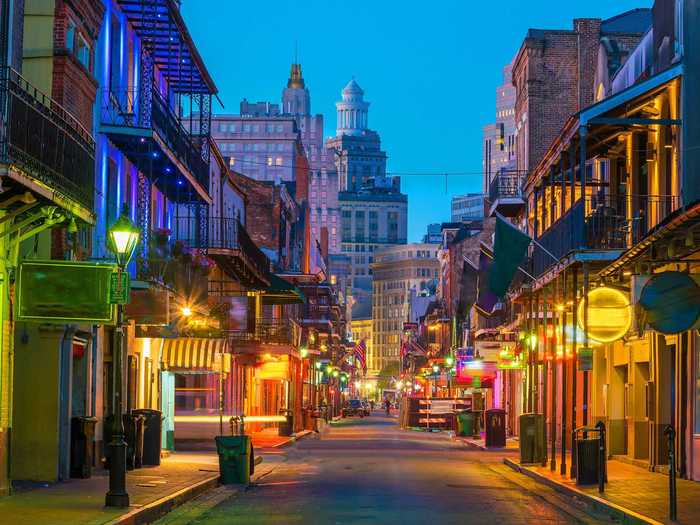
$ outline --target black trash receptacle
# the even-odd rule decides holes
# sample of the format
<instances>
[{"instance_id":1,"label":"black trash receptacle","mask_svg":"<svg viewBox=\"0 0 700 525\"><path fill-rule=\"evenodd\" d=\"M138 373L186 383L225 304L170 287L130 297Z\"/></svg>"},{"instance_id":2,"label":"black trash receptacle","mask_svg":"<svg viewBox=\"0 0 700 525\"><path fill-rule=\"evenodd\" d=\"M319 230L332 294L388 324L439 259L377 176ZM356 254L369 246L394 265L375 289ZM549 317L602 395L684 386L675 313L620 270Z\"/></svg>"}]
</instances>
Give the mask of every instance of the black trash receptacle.
<instances>
[{"instance_id":1,"label":"black trash receptacle","mask_svg":"<svg viewBox=\"0 0 700 525\"><path fill-rule=\"evenodd\" d=\"M83 416L79 417L73 417L71 421L71 444L70 467L70 476L73 478L90 478L91 476L94 459L94 441L95 425L98 419L94 417Z\"/></svg>"},{"instance_id":2,"label":"black trash receptacle","mask_svg":"<svg viewBox=\"0 0 700 525\"><path fill-rule=\"evenodd\" d=\"M597 438L582 438L576 439L576 457L577 461L576 470L576 483L579 485L594 485L598 483L599 469L599 439Z\"/></svg>"},{"instance_id":3,"label":"black trash receptacle","mask_svg":"<svg viewBox=\"0 0 700 525\"><path fill-rule=\"evenodd\" d=\"M155 466L160 465L161 457L162 433L162 412L154 409L140 409L132 411L135 414L144 417L143 457L142 464L148 466Z\"/></svg>"},{"instance_id":4,"label":"black trash receptacle","mask_svg":"<svg viewBox=\"0 0 700 525\"><path fill-rule=\"evenodd\" d=\"M506 446L505 417L505 410L501 409L490 409L485 411L485 447L498 447L502 448Z\"/></svg>"},{"instance_id":5,"label":"black trash receptacle","mask_svg":"<svg viewBox=\"0 0 700 525\"><path fill-rule=\"evenodd\" d=\"M123 417L125 440L127 444L126 457L126 462L127 470L132 470L142 465L143 437L143 416L139 416L134 414L124 414Z\"/></svg>"},{"instance_id":6,"label":"black trash receptacle","mask_svg":"<svg viewBox=\"0 0 700 525\"><path fill-rule=\"evenodd\" d=\"M291 436L293 433L293 411L286 409L280 409L279 414L286 417L286 421L279 422L278 433L279 436Z\"/></svg>"}]
</instances>

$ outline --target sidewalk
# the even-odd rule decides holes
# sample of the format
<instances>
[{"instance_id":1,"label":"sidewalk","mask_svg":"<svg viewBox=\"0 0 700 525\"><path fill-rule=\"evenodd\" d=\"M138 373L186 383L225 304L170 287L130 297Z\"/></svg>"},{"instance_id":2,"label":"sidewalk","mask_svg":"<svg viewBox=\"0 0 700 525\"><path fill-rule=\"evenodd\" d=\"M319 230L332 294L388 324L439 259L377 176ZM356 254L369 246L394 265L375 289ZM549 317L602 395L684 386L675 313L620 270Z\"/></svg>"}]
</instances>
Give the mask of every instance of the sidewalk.
<instances>
[{"instance_id":1,"label":"sidewalk","mask_svg":"<svg viewBox=\"0 0 700 525\"><path fill-rule=\"evenodd\" d=\"M560 476L559 471L560 455L557 455L557 470L553 473L548 466L521 466L517 458L504 458L504 463L516 470L563 493L582 499L588 504L615 514L625 523L671 523L668 519L668 507L669 481L667 476L646 470L637 466L615 460L609 460L607 464L608 480L603 494L598 493L597 486L579 486L568 476ZM700 524L700 482L677 479L677 494L678 524ZM570 455L567 454L567 467L570 467Z\"/></svg>"},{"instance_id":2,"label":"sidewalk","mask_svg":"<svg viewBox=\"0 0 700 525\"><path fill-rule=\"evenodd\" d=\"M75 479L53 485L19 491L11 496L0 499L0 525L95 525L149 522L145 518L156 517L162 513L218 485L218 459L216 454L200 454L174 453L157 467L147 467L128 472L127 487L132 505L127 509L106 509L103 504L108 485L108 472L100 469L89 479Z\"/></svg>"},{"instance_id":3,"label":"sidewalk","mask_svg":"<svg viewBox=\"0 0 700 525\"><path fill-rule=\"evenodd\" d=\"M479 437L473 437L455 436L454 439L464 443L467 447L480 450L493 452L510 453L514 454L519 452L519 441L514 438L506 438L506 447L486 447L484 433L482 432Z\"/></svg>"}]
</instances>

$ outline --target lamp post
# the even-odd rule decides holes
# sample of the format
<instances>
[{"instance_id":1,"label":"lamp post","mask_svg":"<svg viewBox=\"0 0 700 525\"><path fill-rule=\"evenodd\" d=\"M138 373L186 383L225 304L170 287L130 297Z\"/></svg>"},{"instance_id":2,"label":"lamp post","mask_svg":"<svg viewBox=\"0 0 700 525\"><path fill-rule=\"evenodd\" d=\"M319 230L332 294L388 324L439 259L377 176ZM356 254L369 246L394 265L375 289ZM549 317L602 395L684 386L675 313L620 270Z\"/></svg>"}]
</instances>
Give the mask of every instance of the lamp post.
<instances>
[{"instance_id":1,"label":"lamp post","mask_svg":"<svg viewBox=\"0 0 700 525\"><path fill-rule=\"evenodd\" d=\"M117 317L113 356L113 389L114 393L112 437L109 446L110 453L109 488L105 498L105 506L110 507L129 507L129 496L126 490L126 445L123 418L123 399L124 327L124 304L117 304ZM139 239L139 230L129 219L125 208L117 221L113 224L108 233L108 248L114 253L118 268L118 282L123 286L125 282L123 274L133 254Z\"/></svg>"}]
</instances>

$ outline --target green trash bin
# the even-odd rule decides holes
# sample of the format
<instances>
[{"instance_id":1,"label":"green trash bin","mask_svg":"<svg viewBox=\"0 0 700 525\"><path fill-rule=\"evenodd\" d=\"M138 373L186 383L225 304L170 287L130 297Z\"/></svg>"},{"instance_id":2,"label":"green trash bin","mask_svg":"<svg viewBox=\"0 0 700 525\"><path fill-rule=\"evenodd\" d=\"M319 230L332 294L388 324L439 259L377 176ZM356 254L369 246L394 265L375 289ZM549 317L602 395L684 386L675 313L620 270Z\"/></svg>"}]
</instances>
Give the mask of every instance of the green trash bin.
<instances>
[{"instance_id":1,"label":"green trash bin","mask_svg":"<svg viewBox=\"0 0 700 525\"><path fill-rule=\"evenodd\" d=\"M230 484L248 484L254 469L254 462L252 442L250 436L242 435L240 436L216 436L215 439L219 458L220 474L221 483L225 485Z\"/></svg>"},{"instance_id":2,"label":"green trash bin","mask_svg":"<svg viewBox=\"0 0 700 525\"><path fill-rule=\"evenodd\" d=\"M470 411L463 411L457 414L457 431L458 435L471 437L474 433L475 423L475 414Z\"/></svg>"}]
</instances>

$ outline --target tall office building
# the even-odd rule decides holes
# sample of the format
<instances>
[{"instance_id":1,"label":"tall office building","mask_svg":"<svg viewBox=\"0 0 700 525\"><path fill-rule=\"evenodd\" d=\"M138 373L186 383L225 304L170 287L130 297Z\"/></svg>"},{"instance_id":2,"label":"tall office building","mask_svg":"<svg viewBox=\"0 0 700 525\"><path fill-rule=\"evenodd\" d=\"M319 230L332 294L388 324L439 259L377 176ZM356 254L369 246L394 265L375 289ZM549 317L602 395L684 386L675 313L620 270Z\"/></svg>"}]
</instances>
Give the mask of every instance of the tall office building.
<instances>
[{"instance_id":1,"label":"tall office building","mask_svg":"<svg viewBox=\"0 0 700 525\"><path fill-rule=\"evenodd\" d=\"M353 78L341 92L342 99L337 104L337 123L336 136L326 140L326 148L333 153L341 191L338 195L338 205L340 209L341 233L341 253L350 256L353 294L359 289L366 293L371 292L371 264L376 250L388 245L405 244L407 236L407 196L400 191L400 178L386 176L386 153L382 151L379 134L368 128L368 113L369 103L364 100L364 92Z\"/></svg>"},{"instance_id":2,"label":"tall office building","mask_svg":"<svg viewBox=\"0 0 700 525\"><path fill-rule=\"evenodd\" d=\"M467 194L453 196L451 200L451 222L459 222L484 218L484 195L480 193L471 193Z\"/></svg>"},{"instance_id":3,"label":"tall office building","mask_svg":"<svg viewBox=\"0 0 700 525\"><path fill-rule=\"evenodd\" d=\"M400 348L403 323L409 320L410 307L412 295L411 290L415 291L414 295L435 293L440 265L438 258L438 251L440 247L434 244L413 243L400 246L387 247L375 253L375 258L371 267L373 271L373 305L372 309L373 321L372 335L376 369L380 370L385 366L400 359Z\"/></svg>"}]
</instances>

